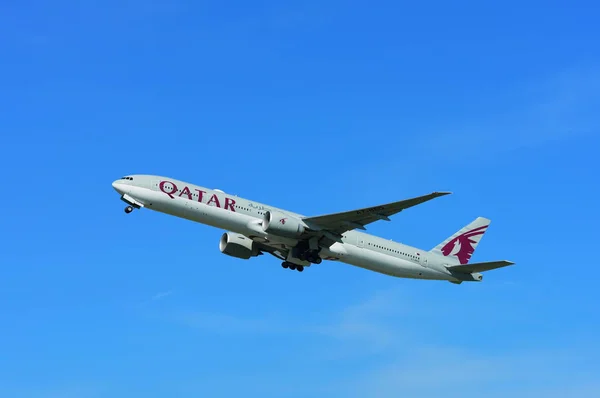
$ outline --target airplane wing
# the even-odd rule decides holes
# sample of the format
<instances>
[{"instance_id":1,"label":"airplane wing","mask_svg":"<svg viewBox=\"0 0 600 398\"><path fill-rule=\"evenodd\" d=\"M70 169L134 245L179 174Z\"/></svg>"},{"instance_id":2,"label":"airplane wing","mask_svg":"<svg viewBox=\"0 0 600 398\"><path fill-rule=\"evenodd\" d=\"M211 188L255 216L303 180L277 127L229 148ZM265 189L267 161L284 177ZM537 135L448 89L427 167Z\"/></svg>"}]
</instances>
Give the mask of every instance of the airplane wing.
<instances>
[{"instance_id":1,"label":"airplane wing","mask_svg":"<svg viewBox=\"0 0 600 398\"><path fill-rule=\"evenodd\" d=\"M349 230L358 229L365 229L366 225L379 220L383 220L390 221L389 217L406 209L438 197L450 194L450 192L435 192L426 195L373 207L359 209L355 210L312 217L306 217L302 220L313 229L319 231L325 231L339 235Z\"/></svg>"},{"instance_id":2,"label":"airplane wing","mask_svg":"<svg viewBox=\"0 0 600 398\"><path fill-rule=\"evenodd\" d=\"M269 253L278 258L284 261L287 257L290 249L284 244L269 242L269 241L253 235L244 235L253 240L261 252Z\"/></svg>"}]
</instances>

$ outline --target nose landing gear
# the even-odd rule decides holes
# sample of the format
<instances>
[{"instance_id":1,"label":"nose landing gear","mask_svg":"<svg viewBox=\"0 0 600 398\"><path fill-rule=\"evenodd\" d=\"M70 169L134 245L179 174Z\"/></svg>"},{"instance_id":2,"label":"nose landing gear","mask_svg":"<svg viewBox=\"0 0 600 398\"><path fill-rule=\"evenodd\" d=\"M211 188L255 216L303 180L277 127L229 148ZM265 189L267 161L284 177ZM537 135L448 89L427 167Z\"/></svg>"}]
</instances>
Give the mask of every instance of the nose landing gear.
<instances>
[{"instance_id":1,"label":"nose landing gear","mask_svg":"<svg viewBox=\"0 0 600 398\"><path fill-rule=\"evenodd\" d=\"M139 209L146 206L146 204L141 202L127 194L123 194L120 199L128 205L126 206L124 210L127 214L131 213L134 209ZM151 205L151 202L147 204Z\"/></svg>"}]
</instances>

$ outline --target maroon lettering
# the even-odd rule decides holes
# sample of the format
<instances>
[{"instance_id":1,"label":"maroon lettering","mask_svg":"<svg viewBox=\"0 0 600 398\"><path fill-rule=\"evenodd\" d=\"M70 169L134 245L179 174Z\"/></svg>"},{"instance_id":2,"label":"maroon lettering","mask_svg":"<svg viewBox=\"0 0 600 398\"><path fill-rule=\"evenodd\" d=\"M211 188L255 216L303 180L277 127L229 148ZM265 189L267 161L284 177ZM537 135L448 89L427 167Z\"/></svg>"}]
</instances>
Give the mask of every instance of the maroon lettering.
<instances>
[{"instance_id":1,"label":"maroon lettering","mask_svg":"<svg viewBox=\"0 0 600 398\"><path fill-rule=\"evenodd\" d=\"M207 205L209 205L214 202L217 207L221 207L220 204L219 200L216 194L213 194L210 199L207 203Z\"/></svg>"},{"instance_id":2,"label":"maroon lettering","mask_svg":"<svg viewBox=\"0 0 600 398\"><path fill-rule=\"evenodd\" d=\"M224 209L227 210L229 209L230 210L235 212L235 208L234 208L236 201L230 198L226 198L225 200L225 204Z\"/></svg>"},{"instance_id":3,"label":"maroon lettering","mask_svg":"<svg viewBox=\"0 0 600 398\"><path fill-rule=\"evenodd\" d=\"M192 200L192 196L191 192L187 186L186 185L179 195L180 197L184 194L186 194L187 195L189 200Z\"/></svg>"},{"instance_id":4,"label":"maroon lettering","mask_svg":"<svg viewBox=\"0 0 600 398\"><path fill-rule=\"evenodd\" d=\"M198 192L198 202L202 202L203 198L203 194L207 192L197 189L194 190Z\"/></svg>"},{"instance_id":5,"label":"maroon lettering","mask_svg":"<svg viewBox=\"0 0 600 398\"><path fill-rule=\"evenodd\" d=\"M169 181L161 181L159 185L159 189L164 193L171 197L172 198L174 198L173 194L178 190L177 186L173 183ZM169 191L167 189L170 187ZM166 185L169 184L171 185Z\"/></svg>"}]
</instances>

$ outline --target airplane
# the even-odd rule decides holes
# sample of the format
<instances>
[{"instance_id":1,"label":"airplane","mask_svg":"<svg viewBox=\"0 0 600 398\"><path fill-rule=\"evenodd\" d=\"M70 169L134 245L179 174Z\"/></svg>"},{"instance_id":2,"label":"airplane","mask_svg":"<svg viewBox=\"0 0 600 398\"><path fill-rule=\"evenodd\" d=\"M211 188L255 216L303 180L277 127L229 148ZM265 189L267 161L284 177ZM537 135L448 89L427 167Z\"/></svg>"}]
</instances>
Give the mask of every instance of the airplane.
<instances>
[{"instance_id":1,"label":"airplane","mask_svg":"<svg viewBox=\"0 0 600 398\"><path fill-rule=\"evenodd\" d=\"M457 284L483 281L483 272L515 264L506 260L470 263L470 259L492 221L483 217L479 217L431 249L424 250L362 232L368 224L381 220L390 221L390 216L438 197L450 194L450 192L435 192L425 195L381 205L336 213L314 216L306 216L229 194L219 189L211 189L171 178L153 175L127 175L113 182L112 186L126 203L125 212L129 214L135 209L145 208L225 230L219 241L219 248L222 253L240 259L248 259L267 253L279 259L283 268L303 272L305 268L320 264L324 260L341 262L394 277L417 279L447 281Z\"/></svg>"}]
</instances>

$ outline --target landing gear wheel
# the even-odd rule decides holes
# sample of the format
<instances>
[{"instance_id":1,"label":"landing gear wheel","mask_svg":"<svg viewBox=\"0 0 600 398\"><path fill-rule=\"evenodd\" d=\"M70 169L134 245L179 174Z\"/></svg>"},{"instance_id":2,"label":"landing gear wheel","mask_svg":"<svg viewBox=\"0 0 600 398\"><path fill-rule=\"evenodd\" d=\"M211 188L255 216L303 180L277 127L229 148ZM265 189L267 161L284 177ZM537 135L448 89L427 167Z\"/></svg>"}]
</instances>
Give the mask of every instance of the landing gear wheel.
<instances>
[{"instance_id":1,"label":"landing gear wheel","mask_svg":"<svg viewBox=\"0 0 600 398\"><path fill-rule=\"evenodd\" d=\"M124 211L126 211L124 212L128 214L131 213L133 211L133 207L131 206L127 206Z\"/></svg>"},{"instance_id":2,"label":"landing gear wheel","mask_svg":"<svg viewBox=\"0 0 600 398\"><path fill-rule=\"evenodd\" d=\"M303 272L304 268L302 265L298 265L297 267L297 271L302 272Z\"/></svg>"},{"instance_id":3,"label":"landing gear wheel","mask_svg":"<svg viewBox=\"0 0 600 398\"><path fill-rule=\"evenodd\" d=\"M290 264L289 267L289 269L294 270L296 269L296 265L294 264Z\"/></svg>"},{"instance_id":4,"label":"landing gear wheel","mask_svg":"<svg viewBox=\"0 0 600 398\"><path fill-rule=\"evenodd\" d=\"M311 252L313 253L308 253L307 257L306 255L306 260L312 263L316 264L320 264L322 261L322 260L316 252Z\"/></svg>"},{"instance_id":5,"label":"landing gear wheel","mask_svg":"<svg viewBox=\"0 0 600 398\"><path fill-rule=\"evenodd\" d=\"M280 265L282 265L282 267L287 269L289 265L288 264L287 262L284 262Z\"/></svg>"}]
</instances>

